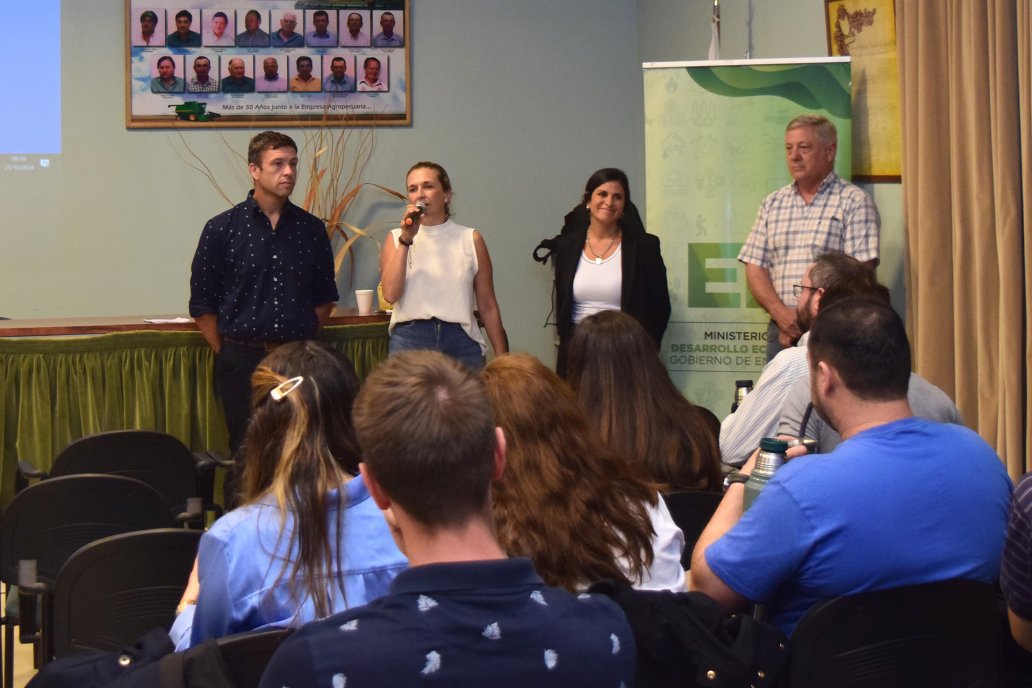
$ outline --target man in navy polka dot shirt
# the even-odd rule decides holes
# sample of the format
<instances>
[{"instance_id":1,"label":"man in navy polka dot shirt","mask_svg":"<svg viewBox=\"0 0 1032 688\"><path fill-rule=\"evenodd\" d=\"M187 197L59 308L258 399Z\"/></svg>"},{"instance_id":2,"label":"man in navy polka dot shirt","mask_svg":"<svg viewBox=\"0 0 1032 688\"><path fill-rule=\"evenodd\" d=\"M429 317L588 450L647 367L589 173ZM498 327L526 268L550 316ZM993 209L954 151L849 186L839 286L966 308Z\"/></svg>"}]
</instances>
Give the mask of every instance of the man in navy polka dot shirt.
<instances>
[{"instance_id":1,"label":"man in navy polka dot shirt","mask_svg":"<svg viewBox=\"0 0 1032 688\"><path fill-rule=\"evenodd\" d=\"M233 453L238 449L250 415L250 376L267 351L284 342L314 338L338 299L331 246L323 221L290 202L289 197L296 183L298 162L297 145L289 136L268 130L255 136L249 144L248 161L254 187L245 201L211 219L204 228L192 264L190 313L215 353L214 383L224 409Z\"/></svg>"},{"instance_id":2,"label":"man in navy polka dot shirt","mask_svg":"<svg viewBox=\"0 0 1032 688\"><path fill-rule=\"evenodd\" d=\"M397 544L409 559L410 568L397 576L387 597L305 626L288 638L274 655L262 679L261 688L305 687L360 688L371 686L470 686L560 688L632 686L635 655L633 636L622 612L607 596L584 594L578 596L544 585L527 558L508 558L496 540L490 493L492 481L501 479L506 463L506 437L495 423L484 386L477 375L450 357L431 351L405 351L386 360L368 377L354 404L353 417L364 461L360 468L371 496L382 510Z\"/></svg>"}]
</instances>

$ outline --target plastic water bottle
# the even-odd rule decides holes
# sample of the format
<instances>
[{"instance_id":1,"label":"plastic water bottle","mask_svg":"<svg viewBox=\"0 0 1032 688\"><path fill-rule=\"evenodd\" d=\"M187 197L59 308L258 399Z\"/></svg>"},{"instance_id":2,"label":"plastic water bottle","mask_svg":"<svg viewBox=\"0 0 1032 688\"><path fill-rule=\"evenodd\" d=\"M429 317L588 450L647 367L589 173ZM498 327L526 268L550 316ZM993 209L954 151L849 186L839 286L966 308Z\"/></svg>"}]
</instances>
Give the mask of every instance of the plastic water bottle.
<instances>
[{"instance_id":1,"label":"plastic water bottle","mask_svg":"<svg viewBox=\"0 0 1032 688\"><path fill-rule=\"evenodd\" d=\"M744 503L744 509L748 510L777 469L783 465L786 459L786 453L788 446L787 442L774 438L763 438L760 443L760 451L754 468L745 484Z\"/></svg>"}]
</instances>

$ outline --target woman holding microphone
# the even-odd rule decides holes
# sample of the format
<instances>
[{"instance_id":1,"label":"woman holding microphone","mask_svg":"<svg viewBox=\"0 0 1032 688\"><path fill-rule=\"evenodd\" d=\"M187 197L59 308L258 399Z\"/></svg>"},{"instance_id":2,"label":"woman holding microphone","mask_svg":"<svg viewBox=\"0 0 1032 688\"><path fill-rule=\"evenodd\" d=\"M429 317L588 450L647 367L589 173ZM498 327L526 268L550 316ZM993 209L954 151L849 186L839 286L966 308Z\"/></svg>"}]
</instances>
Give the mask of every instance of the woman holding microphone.
<instances>
[{"instance_id":1,"label":"woman holding microphone","mask_svg":"<svg viewBox=\"0 0 1032 688\"><path fill-rule=\"evenodd\" d=\"M507 353L508 346L494 290L491 260L484 239L477 230L457 224L450 218L451 182L443 167L434 162L417 162L408 172L406 182L408 205L401 226L393 230L384 245L381 256L381 285L384 299L394 305L390 326L390 353L415 349L440 351L477 370L483 367L487 347L475 315L477 310L495 355Z\"/></svg>"}]
</instances>

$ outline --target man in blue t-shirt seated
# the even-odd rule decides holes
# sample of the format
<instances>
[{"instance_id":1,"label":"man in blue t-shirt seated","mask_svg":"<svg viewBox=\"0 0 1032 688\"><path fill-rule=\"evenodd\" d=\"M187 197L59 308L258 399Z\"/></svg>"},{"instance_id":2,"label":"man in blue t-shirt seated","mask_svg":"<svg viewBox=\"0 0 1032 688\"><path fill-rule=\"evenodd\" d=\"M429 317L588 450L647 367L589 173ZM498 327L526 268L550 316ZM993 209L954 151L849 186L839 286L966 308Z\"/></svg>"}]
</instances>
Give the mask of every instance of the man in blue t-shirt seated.
<instances>
[{"instance_id":1,"label":"man in blue t-shirt seated","mask_svg":"<svg viewBox=\"0 0 1032 688\"><path fill-rule=\"evenodd\" d=\"M843 441L832 453L795 458L780 468L747 512L743 513L744 484L732 481L721 504L699 539L692 556L691 588L708 594L729 609L743 609L750 601L765 604L769 620L789 634L810 605L824 598L955 578L993 581L999 573L1011 485L1000 459L986 442L968 428L914 418L907 400L912 357L902 321L886 302L862 297L838 298L829 290L811 327L808 347L813 407L839 432ZM741 471L748 475L756 461L755 453Z\"/></svg>"},{"instance_id":2,"label":"man in blue t-shirt seated","mask_svg":"<svg viewBox=\"0 0 1032 688\"><path fill-rule=\"evenodd\" d=\"M373 499L382 510L398 545L412 567L393 580L390 594L370 604L307 625L287 639L272 658L260 685L265 688L316 686L405 686L424 685L568 688L633 685L635 652L631 632L621 610L607 597L585 594L578 597L544 584L527 558L508 558L496 539L490 494L491 483L503 476L507 440L495 423L483 383L475 373L447 356L431 351L407 351L390 358L370 374L356 400L352 414L364 461L360 469Z\"/></svg>"}]
</instances>

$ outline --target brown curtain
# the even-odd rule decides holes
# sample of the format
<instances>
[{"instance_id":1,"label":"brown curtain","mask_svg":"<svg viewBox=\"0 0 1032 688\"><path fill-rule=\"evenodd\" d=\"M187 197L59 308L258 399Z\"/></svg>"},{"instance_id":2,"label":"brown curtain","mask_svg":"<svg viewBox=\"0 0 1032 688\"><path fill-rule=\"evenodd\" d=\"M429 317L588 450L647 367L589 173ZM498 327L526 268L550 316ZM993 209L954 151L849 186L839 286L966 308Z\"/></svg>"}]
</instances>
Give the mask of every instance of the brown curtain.
<instances>
[{"instance_id":1,"label":"brown curtain","mask_svg":"<svg viewBox=\"0 0 1032 688\"><path fill-rule=\"evenodd\" d=\"M966 421L996 448L1013 478L1030 469L1027 433L1029 425L1029 310L1032 293L1032 246L1026 247L1026 228L1032 230L1032 46L1032 0L940 0L896 3L902 105L904 222L907 235L908 321L917 372L953 395Z\"/></svg>"}]
</instances>

